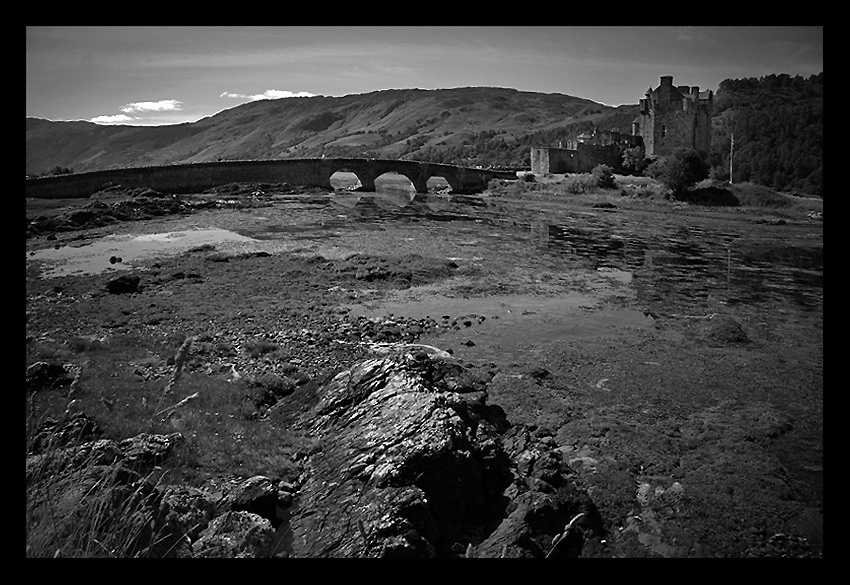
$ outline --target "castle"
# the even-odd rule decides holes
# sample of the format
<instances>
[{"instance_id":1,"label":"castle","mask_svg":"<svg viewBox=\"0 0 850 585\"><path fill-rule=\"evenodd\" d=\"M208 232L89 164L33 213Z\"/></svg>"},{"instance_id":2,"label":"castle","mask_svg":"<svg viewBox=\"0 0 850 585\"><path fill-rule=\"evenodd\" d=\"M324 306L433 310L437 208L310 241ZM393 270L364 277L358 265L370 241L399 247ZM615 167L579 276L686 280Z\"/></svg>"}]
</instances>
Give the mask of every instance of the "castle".
<instances>
[{"instance_id":1,"label":"castle","mask_svg":"<svg viewBox=\"0 0 850 585\"><path fill-rule=\"evenodd\" d=\"M589 172L598 164L606 164L617 172L622 172L622 156L625 149L637 147L642 149L645 157L667 156L680 147L693 149L706 156L710 153L711 144L711 116L713 105L713 94L711 90L701 92L698 86L673 86L673 76L662 76L656 89L649 88L640 103L639 116L633 121L631 134L621 134L616 130L601 132L596 129L590 134L583 134L568 142L566 148L532 147L531 152L532 173L542 175L549 173L576 173Z\"/></svg>"},{"instance_id":2,"label":"castle","mask_svg":"<svg viewBox=\"0 0 850 585\"><path fill-rule=\"evenodd\" d=\"M711 117L713 105L713 94L711 90L700 92L698 86L683 86L673 87L673 76L661 76L659 87L654 90L648 89L644 98L640 100L640 116L633 124L632 134L640 134L643 139L646 157L670 155L675 149L682 147L693 149L706 156L710 153L711 143Z\"/></svg>"}]
</instances>

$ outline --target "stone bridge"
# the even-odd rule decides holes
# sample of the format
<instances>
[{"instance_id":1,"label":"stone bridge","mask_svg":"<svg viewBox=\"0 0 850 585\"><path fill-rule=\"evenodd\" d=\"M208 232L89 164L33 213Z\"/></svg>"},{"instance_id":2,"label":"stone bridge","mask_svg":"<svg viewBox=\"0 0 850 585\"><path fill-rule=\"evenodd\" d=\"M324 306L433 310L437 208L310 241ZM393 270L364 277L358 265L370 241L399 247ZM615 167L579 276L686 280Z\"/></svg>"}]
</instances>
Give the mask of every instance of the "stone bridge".
<instances>
[{"instance_id":1,"label":"stone bridge","mask_svg":"<svg viewBox=\"0 0 850 585\"><path fill-rule=\"evenodd\" d=\"M376 178L388 172L401 174L410 180L418 193L428 193L427 180L432 177L443 177L455 193L475 193L485 189L492 178L516 179L515 172L462 167L444 164L401 160L345 158L303 158L279 160L230 161L113 169L31 179L27 179L27 197L43 198L86 197L111 185L119 185L129 188L143 187L172 192L195 192L234 182L253 182L286 183L332 190L331 176L338 171L349 171L360 179L362 191L374 191Z\"/></svg>"}]
</instances>

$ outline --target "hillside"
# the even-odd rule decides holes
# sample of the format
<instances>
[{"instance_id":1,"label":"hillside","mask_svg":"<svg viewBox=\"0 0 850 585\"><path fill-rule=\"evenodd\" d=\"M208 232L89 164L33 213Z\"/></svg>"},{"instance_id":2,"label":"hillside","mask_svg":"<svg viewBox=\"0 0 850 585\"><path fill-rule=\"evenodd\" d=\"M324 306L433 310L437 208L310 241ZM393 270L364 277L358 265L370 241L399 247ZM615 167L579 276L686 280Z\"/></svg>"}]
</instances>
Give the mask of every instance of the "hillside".
<instances>
[{"instance_id":1,"label":"hillside","mask_svg":"<svg viewBox=\"0 0 850 585\"><path fill-rule=\"evenodd\" d=\"M58 165L78 172L119 167L212 161L220 159L262 159L327 156L401 158L473 165L527 166L530 146L548 137L554 140L570 138L597 125L604 128L621 127L625 132L637 112L637 106L610 107L585 99L565 95L524 92L511 89L479 87L435 90L389 90L339 97L295 98L250 102L192 123L154 127L126 126L104 126L86 122L55 122L27 117L27 174L41 174Z\"/></svg>"}]
</instances>

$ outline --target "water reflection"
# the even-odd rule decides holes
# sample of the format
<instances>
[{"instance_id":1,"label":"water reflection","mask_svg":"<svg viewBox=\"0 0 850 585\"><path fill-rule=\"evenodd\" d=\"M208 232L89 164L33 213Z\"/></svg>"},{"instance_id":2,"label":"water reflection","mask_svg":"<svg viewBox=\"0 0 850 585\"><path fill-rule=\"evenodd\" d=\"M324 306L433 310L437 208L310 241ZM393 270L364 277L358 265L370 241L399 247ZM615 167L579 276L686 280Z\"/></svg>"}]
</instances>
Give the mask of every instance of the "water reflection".
<instances>
[{"instance_id":1,"label":"water reflection","mask_svg":"<svg viewBox=\"0 0 850 585\"><path fill-rule=\"evenodd\" d=\"M629 225L603 222L582 216L569 223L538 222L531 225L531 238L549 253L567 254L594 269L611 268L634 272L644 293L657 301L671 295L695 299L704 299L712 294L733 302L758 302L770 299L786 299L807 307L822 307L823 277L823 246L813 247L793 246L785 244L772 245L748 241L746 234L707 229L702 227L661 226L655 234L647 235L644 229L629 229Z\"/></svg>"},{"instance_id":2,"label":"water reflection","mask_svg":"<svg viewBox=\"0 0 850 585\"><path fill-rule=\"evenodd\" d=\"M647 246L640 240L629 239L605 230L569 225L540 222L531 226L533 237L550 251L559 252L586 259L593 269L606 268L617 268L627 270L632 270L643 265Z\"/></svg>"}]
</instances>

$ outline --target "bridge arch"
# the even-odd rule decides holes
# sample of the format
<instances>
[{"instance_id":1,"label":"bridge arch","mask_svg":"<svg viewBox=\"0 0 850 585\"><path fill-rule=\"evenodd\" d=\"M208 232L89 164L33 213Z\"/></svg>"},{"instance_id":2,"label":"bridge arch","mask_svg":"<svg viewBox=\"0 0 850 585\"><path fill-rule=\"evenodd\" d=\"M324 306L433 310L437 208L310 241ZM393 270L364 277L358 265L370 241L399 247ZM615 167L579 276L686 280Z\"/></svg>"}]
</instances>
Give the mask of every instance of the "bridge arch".
<instances>
[{"instance_id":1,"label":"bridge arch","mask_svg":"<svg viewBox=\"0 0 850 585\"><path fill-rule=\"evenodd\" d=\"M435 175L433 174L427 179L426 184L429 192L443 192L446 187L453 191L453 189L447 179L441 175Z\"/></svg>"},{"instance_id":2,"label":"bridge arch","mask_svg":"<svg viewBox=\"0 0 850 585\"><path fill-rule=\"evenodd\" d=\"M395 193L413 193L418 192L416 185L411 177L409 173L403 173L396 171L387 171L375 178L375 184L376 190Z\"/></svg>"},{"instance_id":3,"label":"bridge arch","mask_svg":"<svg viewBox=\"0 0 850 585\"><path fill-rule=\"evenodd\" d=\"M461 187L460 182L457 177L457 173L456 169L452 169L439 167L432 168L430 164L427 171L428 177L426 180L426 184L429 179L437 177L446 181L449 185L453 193L454 192L458 192Z\"/></svg>"},{"instance_id":4,"label":"bridge arch","mask_svg":"<svg viewBox=\"0 0 850 585\"><path fill-rule=\"evenodd\" d=\"M329 176L329 182L334 191L345 191L362 190L362 182L357 173L346 168L342 168L335 171Z\"/></svg>"},{"instance_id":5,"label":"bridge arch","mask_svg":"<svg viewBox=\"0 0 850 585\"><path fill-rule=\"evenodd\" d=\"M374 180L376 176L367 165L363 165L360 161L342 159L338 160L332 159L325 165L328 176L328 184L334 187L334 176L338 173L349 173L354 175L360 183L358 190L363 191L375 191Z\"/></svg>"}]
</instances>

